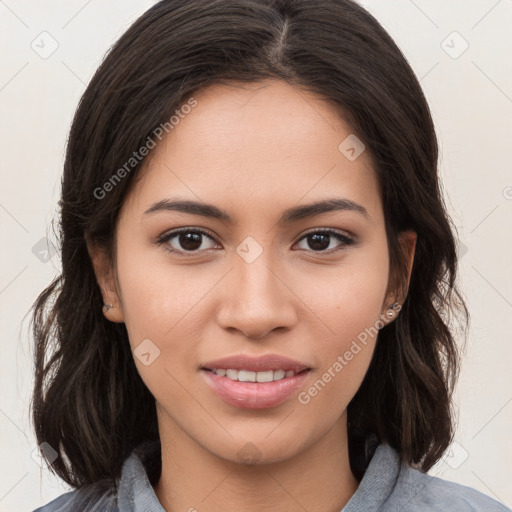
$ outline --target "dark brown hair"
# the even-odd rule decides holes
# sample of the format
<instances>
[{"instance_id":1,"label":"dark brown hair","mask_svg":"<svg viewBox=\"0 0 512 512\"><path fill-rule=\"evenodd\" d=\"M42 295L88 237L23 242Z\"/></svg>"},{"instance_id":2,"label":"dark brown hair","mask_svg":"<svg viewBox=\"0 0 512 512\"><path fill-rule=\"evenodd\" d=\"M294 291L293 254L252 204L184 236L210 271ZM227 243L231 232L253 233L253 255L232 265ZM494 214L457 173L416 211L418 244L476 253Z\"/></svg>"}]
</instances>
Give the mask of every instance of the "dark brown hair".
<instances>
[{"instance_id":1,"label":"dark brown hair","mask_svg":"<svg viewBox=\"0 0 512 512\"><path fill-rule=\"evenodd\" d=\"M426 471L442 456L453 435L451 396L458 369L458 353L451 321L460 314L467 319L467 309L456 285L457 254L452 223L445 209L437 171L438 149L432 118L419 83L400 50L375 18L352 0L162 0L141 16L112 47L83 94L70 130L63 175L59 234L63 271L38 298L34 305L33 328L35 339L35 385L31 407L38 443L48 442L60 455L49 467L74 488L117 480L124 460L142 442L158 438L155 402L136 370L125 325L108 322L102 314L102 297L86 247L86 236L104 247L115 262L115 232L118 213L142 163L138 164L100 199L97 192L146 142L148 137L194 94L214 83L243 84L274 78L315 93L339 107L372 156L381 189L390 255L390 282L398 289L406 289L406 265L396 236L409 228L418 234L414 264L406 299L396 320L382 329L366 378L348 407L349 447L353 471L360 479L368 462L368 447L371 440L390 443L404 461Z\"/></svg>"}]
</instances>

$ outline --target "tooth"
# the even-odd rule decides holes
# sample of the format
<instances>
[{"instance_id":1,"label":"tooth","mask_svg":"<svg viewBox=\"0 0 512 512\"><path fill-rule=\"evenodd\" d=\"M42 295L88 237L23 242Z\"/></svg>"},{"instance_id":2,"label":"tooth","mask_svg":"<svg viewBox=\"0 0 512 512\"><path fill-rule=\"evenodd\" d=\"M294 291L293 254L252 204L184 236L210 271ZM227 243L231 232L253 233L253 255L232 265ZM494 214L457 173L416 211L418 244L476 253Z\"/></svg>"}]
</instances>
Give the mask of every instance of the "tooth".
<instances>
[{"instance_id":1,"label":"tooth","mask_svg":"<svg viewBox=\"0 0 512 512\"><path fill-rule=\"evenodd\" d=\"M233 380L238 380L238 377L239 371L235 369L227 369L226 372L226 377L227 377Z\"/></svg>"},{"instance_id":2,"label":"tooth","mask_svg":"<svg viewBox=\"0 0 512 512\"><path fill-rule=\"evenodd\" d=\"M294 376L296 374L293 370L284 371L286 370L265 371L255 372L254 371L230 369L215 369L213 372L220 376L224 376L232 380L243 382L258 382L262 383L275 381Z\"/></svg>"},{"instance_id":3,"label":"tooth","mask_svg":"<svg viewBox=\"0 0 512 512\"><path fill-rule=\"evenodd\" d=\"M256 381L259 382L269 382L273 381L273 374L274 372L270 370L271 371L267 371L257 372L256 375Z\"/></svg>"},{"instance_id":4,"label":"tooth","mask_svg":"<svg viewBox=\"0 0 512 512\"><path fill-rule=\"evenodd\" d=\"M241 370L238 373L238 380L242 382L255 382L256 380L256 372L253 371Z\"/></svg>"}]
</instances>

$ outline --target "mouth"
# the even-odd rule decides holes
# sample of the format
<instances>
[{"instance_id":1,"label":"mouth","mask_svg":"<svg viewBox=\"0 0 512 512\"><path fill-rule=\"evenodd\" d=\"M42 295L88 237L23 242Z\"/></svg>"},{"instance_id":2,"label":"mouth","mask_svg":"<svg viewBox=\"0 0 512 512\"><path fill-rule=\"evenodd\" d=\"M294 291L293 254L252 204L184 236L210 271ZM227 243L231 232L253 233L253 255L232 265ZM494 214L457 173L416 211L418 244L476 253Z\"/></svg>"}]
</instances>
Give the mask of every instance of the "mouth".
<instances>
[{"instance_id":1,"label":"mouth","mask_svg":"<svg viewBox=\"0 0 512 512\"><path fill-rule=\"evenodd\" d=\"M313 369L310 365L275 353L271 353L256 357L246 354L237 354L205 363L198 368L201 375L211 390L226 403L237 408L250 409L261 409L275 407L290 399L295 392L304 385Z\"/></svg>"},{"instance_id":2,"label":"mouth","mask_svg":"<svg viewBox=\"0 0 512 512\"><path fill-rule=\"evenodd\" d=\"M298 371L280 369L254 372L245 370L217 368L218 369L201 368L200 373L211 391L227 404L235 408L256 410L276 407L290 400L305 384L313 370L308 368Z\"/></svg>"}]
</instances>

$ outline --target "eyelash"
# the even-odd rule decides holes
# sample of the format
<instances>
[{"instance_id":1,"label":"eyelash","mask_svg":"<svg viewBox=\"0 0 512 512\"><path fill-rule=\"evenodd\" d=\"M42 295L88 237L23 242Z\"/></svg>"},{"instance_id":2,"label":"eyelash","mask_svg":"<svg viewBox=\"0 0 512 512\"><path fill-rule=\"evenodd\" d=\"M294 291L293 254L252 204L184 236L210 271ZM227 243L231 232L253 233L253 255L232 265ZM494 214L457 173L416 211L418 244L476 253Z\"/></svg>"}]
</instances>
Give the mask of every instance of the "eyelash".
<instances>
[{"instance_id":1,"label":"eyelash","mask_svg":"<svg viewBox=\"0 0 512 512\"><path fill-rule=\"evenodd\" d=\"M214 241L215 241L215 237L205 229L185 227L162 234L156 241L157 246L164 246L163 249L174 254L185 257L191 257L196 256L202 251L188 251L190 252L176 250L166 245L170 240L182 233L198 233L206 236ZM356 243L355 240L346 235L328 228L317 228L303 235L297 242L298 243L309 236L318 233L330 235L334 237L339 241L343 243L338 247L327 251L314 251L310 250L305 252L312 252L318 254L332 254ZM216 250L214 249L206 249L206 251L211 250Z\"/></svg>"}]
</instances>

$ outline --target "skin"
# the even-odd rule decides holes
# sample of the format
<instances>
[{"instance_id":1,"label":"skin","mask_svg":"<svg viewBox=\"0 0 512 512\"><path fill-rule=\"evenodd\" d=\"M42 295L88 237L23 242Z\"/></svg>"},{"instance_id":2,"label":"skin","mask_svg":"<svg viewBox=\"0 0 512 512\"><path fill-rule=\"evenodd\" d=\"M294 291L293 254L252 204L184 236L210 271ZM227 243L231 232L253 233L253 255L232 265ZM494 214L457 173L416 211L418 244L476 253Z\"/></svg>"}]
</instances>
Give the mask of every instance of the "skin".
<instances>
[{"instance_id":1,"label":"skin","mask_svg":"<svg viewBox=\"0 0 512 512\"><path fill-rule=\"evenodd\" d=\"M112 321L126 323L132 350L147 338L159 348L161 354L147 367L134 357L140 375L156 400L162 451L162 475L154 490L166 511L243 511L277 510L340 511L359 486L349 467L346 408L365 376L376 341L372 337L357 355L307 404L300 403L297 392L282 405L262 410L247 410L228 405L207 387L197 368L208 361L233 354L261 355L273 352L301 361L314 369L300 391L309 389L348 348L358 335L384 317L390 304L405 300L390 289L388 249L380 191L368 150L351 162L337 147L353 131L332 105L318 96L276 80L240 86L214 85L194 96L198 104L153 151L123 206L118 220L116 266L113 270L101 249L90 245L90 252L105 302L116 306L105 314ZM276 223L285 209L336 196L347 198L367 208L368 218L355 211L331 211L281 227ZM175 211L144 212L154 204L170 196L210 203L228 212L236 221L231 225L215 219ZM202 237L192 258L171 253L155 242L161 234L183 227L207 229L215 238ZM357 244L344 246L332 235L320 250L304 235L316 228L329 228L357 239ZM235 251L248 235L255 239L263 252L250 264ZM399 238L411 272L417 234L408 231ZM250 445L259 460L249 465L241 456ZM166 245L185 253L178 236Z\"/></svg>"}]
</instances>

